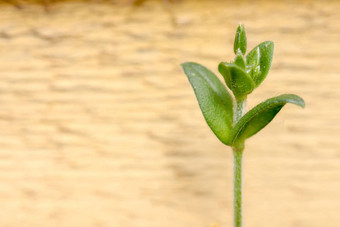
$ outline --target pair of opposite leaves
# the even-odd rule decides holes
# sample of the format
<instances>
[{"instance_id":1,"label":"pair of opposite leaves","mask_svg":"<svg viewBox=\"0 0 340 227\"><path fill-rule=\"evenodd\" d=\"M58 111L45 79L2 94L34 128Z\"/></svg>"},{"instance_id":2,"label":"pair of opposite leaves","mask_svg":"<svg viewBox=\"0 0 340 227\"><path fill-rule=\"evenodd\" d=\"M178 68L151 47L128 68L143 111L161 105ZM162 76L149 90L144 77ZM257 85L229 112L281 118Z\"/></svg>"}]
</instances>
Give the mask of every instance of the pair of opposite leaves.
<instances>
[{"instance_id":1,"label":"pair of opposite leaves","mask_svg":"<svg viewBox=\"0 0 340 227\"><path fill-rule=\"evenodd\" d=\"M234 100L220 80L210 70L199 64L191 62L186 62L181 65L193 88L201 110L208 125L221 142L227 145L237 147L243 144L245 140L258 132L268 124L276 115L286 103L292 103L304 107L304 100L295 94L285 94L268 99L259 104L248 112L237 122L233 123L233 110ZM273 43L269 41L261 43L257 46L244 57L246 50L246 44L240 45L241 48L234 48L236 56L234 63L220 62L218 71L222 74L227 85L234 95L237 100L242 100L256 88L265 78L269 71L271 63L273 51ZM237 34L235 40L235 46L238 43Z\"/></svg>"}]
</instances>

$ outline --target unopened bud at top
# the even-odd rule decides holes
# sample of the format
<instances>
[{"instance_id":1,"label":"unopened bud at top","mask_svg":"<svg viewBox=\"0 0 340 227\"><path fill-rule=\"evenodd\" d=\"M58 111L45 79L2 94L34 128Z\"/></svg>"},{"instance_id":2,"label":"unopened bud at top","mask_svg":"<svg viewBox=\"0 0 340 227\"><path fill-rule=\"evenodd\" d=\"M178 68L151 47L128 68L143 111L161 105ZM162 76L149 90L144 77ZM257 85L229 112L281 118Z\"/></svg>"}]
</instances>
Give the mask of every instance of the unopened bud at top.
<instances>
[{"instance_id":1,"label":"unopened bud at top","mask_svg":"<svg viewBox=\"0 0 340 227\"><path fill-rule=\"evenodd\" d=\"M237 54L238 49L240 49L242 54L244 55L246 53L247 43L246 35L244 27L242 24L240 24L237 29L235 37L234 46L234 53Z\"/></svg>"}]
</instances>

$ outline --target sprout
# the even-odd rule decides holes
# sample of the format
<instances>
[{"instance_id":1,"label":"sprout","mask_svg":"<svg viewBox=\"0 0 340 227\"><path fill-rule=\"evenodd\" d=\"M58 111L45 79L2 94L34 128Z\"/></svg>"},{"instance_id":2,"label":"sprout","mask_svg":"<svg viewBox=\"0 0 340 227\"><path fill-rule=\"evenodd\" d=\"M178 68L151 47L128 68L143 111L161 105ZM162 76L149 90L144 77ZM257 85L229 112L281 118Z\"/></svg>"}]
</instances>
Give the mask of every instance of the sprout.
<instances>
[{"instance_id":1,"label":"sprout","mask_svg":"<svg viewBox=\"0 0 340 227\"><path fill-rule=\"evenodd\" d=\"M257 133L272 121L285 104L292 103L304 108L305 104L302 98L293 94L285 94L268 99L253 108L244 115L247 96L252 93L255 88L259 86L266 77L271 66L274 46L273 42L269 41L265 41L254 48L246 55L247 42L245 30L243 25L239 25L236 32L234 46L235 59L232 63L222 62L218 65L218 69L223 77L226 84L233 94L232 96L227 89L217 77L217 76L208 69L198 63L188 62L182 64L183 69L189 80L193 88L201 110L206 121L210 128L221 142L233 149L234 159L234 227L242 227L242 156L246 140Z\"/></svg>"}]
</instances>

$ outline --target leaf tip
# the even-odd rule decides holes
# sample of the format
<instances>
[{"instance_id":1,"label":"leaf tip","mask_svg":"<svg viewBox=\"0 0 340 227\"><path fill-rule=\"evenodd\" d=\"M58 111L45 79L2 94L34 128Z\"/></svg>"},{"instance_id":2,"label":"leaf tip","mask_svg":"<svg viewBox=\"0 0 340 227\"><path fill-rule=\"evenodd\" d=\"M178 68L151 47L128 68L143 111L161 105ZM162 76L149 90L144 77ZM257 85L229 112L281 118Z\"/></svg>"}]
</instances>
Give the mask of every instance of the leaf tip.
<instances>
[{"instance_id":1,"label":"leaf tip","mask_svg":"<svg viewBox=\"0 0 340 227\"><path fill-rule=\"evenodd\" d=\"M288 102L295 104L303 108L305 107L305 102L300 96L293 94L289 94L285 95L282 95L287 97L289 101Z\"/></svg>"},{"instance_id":2,"label":"leaf tip","mask_svg":"<svg viewBox=\"0 0 340 227\"><path fill-rule=\"evenodd\" d=\"M267 41L265 41L264 44L268 46L271 45L269 46L274 46L274 42L269 40Z\"/></svg>"},{"instance_id":3,"label":"leaf tip","mask_svg":"<svg viewBox=\"0 0 340 227\"><path fill-rule=\"evenodd\" d=\"M191 62L184 62L180 64L183 69L193 63Z\"/></svg>"},{"instance_id":4,"label":"leaf tip","mask_svg":"<svg viewBox=\"0 0 340 227\"><path fill-rule=\"evenodd\" d=\"M303 108L305 108L305 102L301 97L297 96L298 97L298 101L297 105Z\"/></svg>"},{"instance_id":5,"label":"leaf tip","mask_svg":"<svg viewBox=\"0 0 340 227\"><path fill-rule=\"evenodd\" d=\"M187 76L192 74L192 69L196 67L200 67L198 66L200 65L194 62L184 62L180 64L183 70Z\"/></svg>"}]
</instances>

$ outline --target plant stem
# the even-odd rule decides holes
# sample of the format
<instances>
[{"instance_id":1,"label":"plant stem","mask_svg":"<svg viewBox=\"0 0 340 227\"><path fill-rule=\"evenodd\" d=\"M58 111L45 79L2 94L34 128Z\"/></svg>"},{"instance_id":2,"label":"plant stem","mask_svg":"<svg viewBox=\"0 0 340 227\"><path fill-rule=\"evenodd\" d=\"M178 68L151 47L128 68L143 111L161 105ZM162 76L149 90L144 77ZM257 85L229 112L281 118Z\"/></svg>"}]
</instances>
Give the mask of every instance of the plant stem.
<instances>
[{"instance_id":1,"label":"plant stem","mask_svg":"<svg viewBox=\"0 0 340 227\"><path fill-rule=\"evenodd\" d=\"M237 150L235 148L233 153L234 155L234 227L241 227L242 225L242 158L243 152Z\"/></svg>"},{"instance_id":2,"label":"plant stem","mask_svg":"<svg viewBox=\"0 0 340 227\"><path fill-rule=\"evenodd\" d=\"M233 147L234 163L234 227L242 227L242 164L243 146L241 147ZM246 102L246 98L241 100L237 100L236 105L236 107L234 111L234 126L237 122L244 114Z\"/></svg>"},{"instance_id":3,"label":"plant stem","mask_svg":"<svg viewBox=\"0 0 340 227\"><path fill-rule=\"evenodd\" d=\"M246 103L246 99L241 99L243 100L237 100L236 103L236 109L234 111L234 127L235 125L238 121L244 114Z\"/></svg>"}]
</instances>

